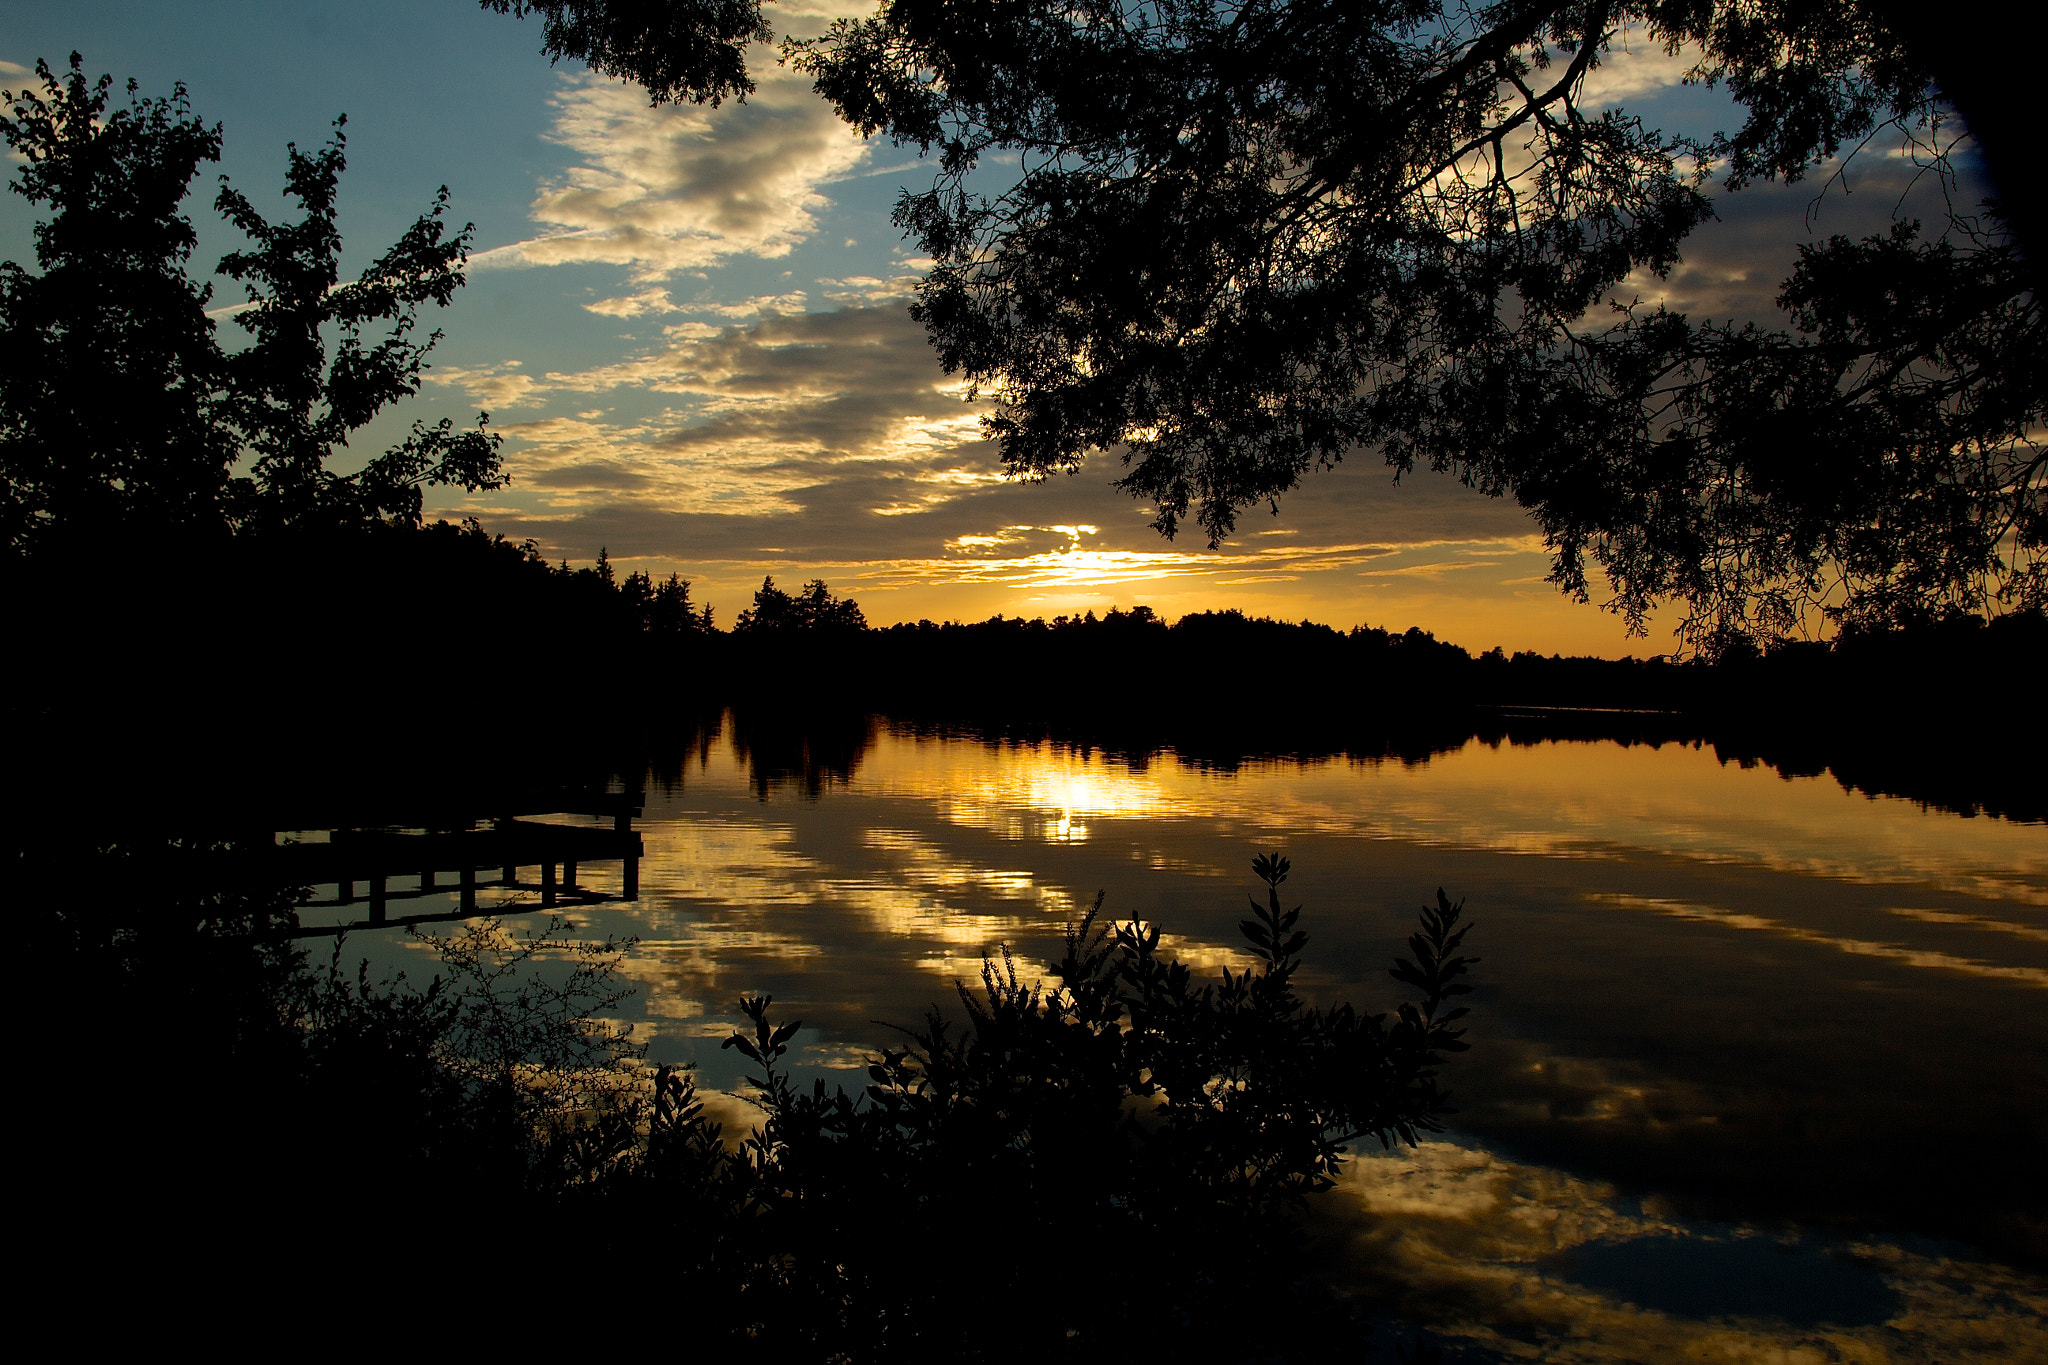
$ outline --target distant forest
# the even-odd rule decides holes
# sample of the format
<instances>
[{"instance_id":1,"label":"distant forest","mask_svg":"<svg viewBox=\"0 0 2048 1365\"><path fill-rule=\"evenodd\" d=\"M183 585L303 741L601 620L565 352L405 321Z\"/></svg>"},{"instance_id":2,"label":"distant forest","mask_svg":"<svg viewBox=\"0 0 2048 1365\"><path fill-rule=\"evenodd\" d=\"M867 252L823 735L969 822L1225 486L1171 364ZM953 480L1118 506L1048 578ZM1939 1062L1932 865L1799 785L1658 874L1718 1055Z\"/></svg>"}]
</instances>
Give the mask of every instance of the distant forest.
<instances>
[{"instance_id":1,"label":"distant forest","mask_svg":"<svg viewBox=\"0 0 2048 1365\"><path fill-rule=\"evenodd\" d=\"M253 772L325 773L412 762L424 743L476 750L478 765L626 761L732 706L756 735L776 725L838 734L857 715L1003 742L1053 740L1224 766L1268 756L1420 760L1466 743L1574 738L1714 744L1729 760L1764 763L1962 812L2048 818L2040 783L2039 688L2048 666L2048 623L2037 613L1944 622L1700 661L1576 658L1472 651L1419 629L1348 628L1209 610L1168 622L1144 605L1094 615L869 626L858 603L817 580L789 590L768 579L726 629L683 579L548 562L533 545L445 523L215 543L130 568L46 556L12 562L2 626L38 667L11 670L4 685L15 731L49 747L38 767L146 763L248 786ZM536 737L522 755L494 755L504 722Z\"/></svg>"}]
</instances>

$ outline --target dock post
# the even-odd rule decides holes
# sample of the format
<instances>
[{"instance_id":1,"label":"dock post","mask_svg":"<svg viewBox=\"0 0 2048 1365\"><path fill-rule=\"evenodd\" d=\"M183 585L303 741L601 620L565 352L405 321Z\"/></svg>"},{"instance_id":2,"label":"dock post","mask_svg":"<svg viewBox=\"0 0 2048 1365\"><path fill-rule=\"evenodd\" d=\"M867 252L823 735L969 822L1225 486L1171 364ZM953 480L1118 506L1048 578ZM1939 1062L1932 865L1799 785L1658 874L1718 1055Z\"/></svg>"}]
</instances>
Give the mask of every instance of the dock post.
<instances>
[{"instance_id":1,"label":"dock post","mask_svg":"<svg viewBox=\"0 0 2048 1365\"><path fill-rule=\"evenodd\" d=\"M631 835L631 811L624 803L632 798L629 793L622 795L622 805L614 811L613 826L614 832L619 835L623 850L622 898L626 900L637 900L639 894L638 839Z\"/></svg>"},{"instance_id":2,"label":"dock post","mask_svg":"<svg viewBox=\"0 0 2048 1365\"><path fill-rule=\"evenodd\" d=\"M341 904L350 904L354 898L354 883L352 879L344 877L337 880L337 901Z\"/></svg>"},{"instance_id":3,"label":"dock post","mask_svg":"<svg viewBox=\"0 0 2048 1365\"><path fill-rule=\"evenodd\" d=\"M459 880L461 896L460 901L462 911L466 914L473 914L476 909L476 881L475 870L465 858L459 873Z\"/></svg>"},{"instance_id":4,"label":"dock post","mask_svg":"<svg viewBox=\"0 0 2048 1365\"><path fill-rule=\"evenodd\" d=\"M562 864L562 886L564 890L572 891L576 889L577 873L577 862L573 859L565 859Z\"/></svg>"},{"instance_id":5,"label":"dock post","mask_svg":"<svg viewBox=\"0 0 2048 1365\"><path fill-rule=\"evenodd\" d=\"M370 900L369 915L371 923L383 923L386 919L387 894L386 877L381 874L370 877Z\"/></svg>"},{"instance_id":6,"label":"dock post","mask_svg":"<svg viewBox=\"0 0 2048 1365\"><path fill-rule=\"evenodd\" d=\"M436 888L436 872L429 868L422 870L419 876L419 888L422 892L431 891Z\"/></svg>"},{"instance_id":7,"label":"dock post","mask_svg":"<svg viewBox=\"0 0 2048 1365\"><path fill-rule=\"evenodd\" d=\"M542 907L547 908L553 907L557 904L556 866L551 860L541 864L542 884Z\"/></svg>"}]
</instances>

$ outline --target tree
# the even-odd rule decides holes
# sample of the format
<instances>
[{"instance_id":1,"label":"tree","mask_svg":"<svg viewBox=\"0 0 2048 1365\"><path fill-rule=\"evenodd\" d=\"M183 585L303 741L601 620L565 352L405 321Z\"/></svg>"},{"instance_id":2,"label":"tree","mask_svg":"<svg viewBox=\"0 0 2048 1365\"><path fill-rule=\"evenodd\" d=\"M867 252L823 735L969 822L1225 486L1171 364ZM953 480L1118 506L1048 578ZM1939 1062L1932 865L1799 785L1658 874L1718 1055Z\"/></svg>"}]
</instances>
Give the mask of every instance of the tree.
<instances>
[{"instance_id":1,"label":"tree","mask_svg":"<svg viewBox=\"0 0 2048 1365\"><path fill-rule=\"evenodd\" d=\"M440 333L414 339L423 305L445 306L462 279L471 230L446 231L447 191L356 281L340 280L336 200L346 144L339 118L331 141L312 155L290 145L285 191L302 209L298 220L272 224L223 177L215 207L251 244L223 258L217 272L244 285L247 302L233 315L249 344L226 349L208 312L213 290L187 273L196 234L182 207L200 163L218 160L221 130L194 117L182 85L167 98L143 99L130 81L128 107L109 110L110 77L89 84L76 53L62 78L38 62L43 91L0 92L11 108L0 132L24 164L11 189L49 211L35 229L38 273L0 263L0 533L17 554L72 535L97 535L112 525L221 533L420 521L423 485L501 486L497 439L482 416L472 430L418 422L400 444L346 475L329 467L351 436L391 403L418 392L425 359Z\"/></svg>"},{"instance_id":2,"label":"tree","mask_svg":"<svg viewBox=\"0 0 2048 1365\"><path fill-rule=\"evenodd\" d=\"M714 629L713 610L708 604L700 608L692 606L689 583L673 572L667 580L655 586L645 574L637 575L642 586L640 595L645 602L644 617L648 631L660 636L676 636L711 633Z\"/></svg>"},{"instance_id":3,"label":"tree","mask_svg":"<svg viewBox=\"0 0 2048 1365\"><path fill-rule=\"evenodd\" d=\"M761 589L754 594L752 607L741 611L736 619L734 630L741 633L860 631L868 628L865 616L854 599L837 599L822 580L811 580L795 596L777 587L772 576L766 576Z\"/></svg>"},{"instance_id":4,"label":"tree","mask_svg":"<svg viewBox=\"0 0 2048 1365\"><path fill-rule=\"evenodd\" d=\"M112 520L192 524L214 516L235 452L227 431L210 418L222 361L206 311L208 293L193 288L184 270L196 237L179 206L200 162L218 159L221 133L191 117L182 86L168 99L131 99L128 107L107 112L108 79L87 88L75 63L63 87L40 66L51 99L22 95L0 130L24 162L10 189L52 212L34 228L39 275L10 262L0 263L0 536L16 550L53 524L84 526Z\"/></svg>"},{"instance_id":5,"label":"tree","mask_svg":"<svg viewBox=\"0 0 2048 1365\"><path fill-rule=\"evenodd\" d=\"M2048 467L2032 434L2048 413L2038 272L2009 229L2039 223L2008 87L1919 13L1891 0L1503 0L1479 9L1421 0L1019 0L998 7L890 0L869 17L783 48L855 127L936 153L935 183L900 200L897 219L935 261L914 308L947 367L996 400L988 428L1013 472L1033 478L1075 468L1091 450L1120 451L1123 489L1152 503L1166 535L1191 518L1217 542L1241 514L1360 449L1379 453L1400 473L1423 463L1525 505L1544 529L1560 587L1585 599L1597 564L1633 629L1660 600L1686 604L1682 635L1695 646L1800 631L1824 613L1845 624L1883 624L1957 611L2025 610L2048 602ZM1669 271L1687 234L1711 216L1705 180L1795 179L1890 124L1938 147L1959 91L2009 201L1926 240L1911 233L1809 248L1786 286L1787 329L1739 328L1610 303L1631 273ZM1742 128L1702 142L1580 107L1584 79L1625 35L1699 53L1696 78L1725 84L1747 112ZM603 44L550 38L551 48L676 96L675 59L635 5L590 3L548 7L611 20ZM999 153L1022 168L1004 183L983 169Z\"/></svg>"},{"instance_id":6,"label":"tree","mask_svg":"<svg viewBox=\"0 0 2048 1365\"><path fill-rule=\"evenodd\" d=\"M647 573L635 571L617 584L617 592L628 617L639 630L663 639L711 633L713 629L711 607L698 608L692 604L689 582L673 572L666 581L657 584Z\"/></svg>"},{"instance_id":7,"label":"tree","mask_svg":"<svg viewBox=\"0 0 2048 1365\"><path fill-rule=\"evenodd\" d=\"M338 181L345 166L345 118L337 118L331 142L310 156L289 144L286 191L304 210L299 221L271 224L224 178L215 207L255 245L222 258L218 272L245 284L249 307L234 316L253 343L225 358L227 413L250 461L249 473L231 485L231 504L239 524L281 526L318 522L360 523L383 515L410 526L420 522L423 485L459 486L472 491L500 487L505 482L485 413L471 430L456 431L448 418L431 425L416 420L408 437L352 475L336 475L328 465L352 434L390 404L418 393L427 354L442 336L438 331L414 340L422 305L447 306L463 275L472 225L448 236L444 222L449 192L441 186L430 209L353 282L340 280L341 239L336 223ZM337 334L331 359L322 333L328 328ZM366 341L365 330L386 323L382 336Z\"/></svg>"}]
</instances>

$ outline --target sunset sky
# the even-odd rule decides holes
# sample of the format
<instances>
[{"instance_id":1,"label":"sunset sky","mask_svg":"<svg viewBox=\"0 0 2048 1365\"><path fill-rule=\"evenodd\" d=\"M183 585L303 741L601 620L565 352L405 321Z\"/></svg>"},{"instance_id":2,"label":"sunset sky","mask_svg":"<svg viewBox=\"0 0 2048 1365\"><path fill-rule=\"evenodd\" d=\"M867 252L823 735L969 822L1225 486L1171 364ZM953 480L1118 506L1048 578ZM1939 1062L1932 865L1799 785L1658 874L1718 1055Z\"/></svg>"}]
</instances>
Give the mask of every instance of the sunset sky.
<instances>
[{"instance_id":1,"label":"sunset sky","mask_svg":"<svg viewBox=\"0 0 2048 1365\"><path fill-rule=\"evenodd\" d=\"M0 3L0 86L22 89L38 56L61 68L69 52L154 96L184 80L196 111L226 128L222 173L279 214L285 142L318 145L338 112L350 120L342 224L353 268L390 243L446 182L456 220L477 225L468 288L432 322L446 331L423 394L365 434L367 455L415 419L491 412L515 483L499 494L429 500L430 512L538 542L552 560L588 561L604 546L620 566L684 574L727 625L765 573L791 584L817 576L860 601L872 622L1065 613L1145 602L1168 616L1219 607L1347 625L1419 626L1467 646L1616 655L1669 650L1665 629L1629 641L1616 617L1568 601L1544 581L1549 559L1520 511L1431 476L1393 482L1370 453L1317 476L1213 552L1195 535L1167 543L1149 528L1150 510L1111 488L1113 454L1039 486L1006 482L968 404L903 311L920 265L888 220L898 190L925 178L912 151L856 138L800 80L761 54L759 95L721 108L652 108L637 90L538 56L539 25L482 13L472 0ZM1880 151L1860 157L1824 195L1826 176L1722 197L1720 221L1696 235L1674 277L1639 287L1695 315L1765 319L1801 239L1878 231L1907 191L1913 167ZM1723 96L1677 82L1691 61L1642 42L1594 75L1599 96L1663 127L1706 133L1739 121ZM192 200L202 271L234 244L213 216L211 169ZM30 207L13 194L0 203L0 258L31 261ZM769 5L778 31L816 32L834 0ZM217 304L240 300L225 280Z\"/></svg>"}]
</instances>

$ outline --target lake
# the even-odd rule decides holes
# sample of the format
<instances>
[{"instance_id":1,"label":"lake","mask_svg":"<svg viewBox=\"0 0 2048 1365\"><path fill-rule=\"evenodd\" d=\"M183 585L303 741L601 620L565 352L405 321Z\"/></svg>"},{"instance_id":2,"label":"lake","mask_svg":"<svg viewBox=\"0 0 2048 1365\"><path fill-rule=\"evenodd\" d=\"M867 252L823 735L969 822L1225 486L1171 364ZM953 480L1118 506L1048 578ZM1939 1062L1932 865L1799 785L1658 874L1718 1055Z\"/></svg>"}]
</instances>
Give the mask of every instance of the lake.
<instances>
[{"instance_id":1,"label":"lake","mask_svg":"<svg viewBox=\"0 0 2048 1365\"><path fill-rule=\"evenodd\" d=\"M695 1062L706 1087L741 1090L736 1054L721 1050L741 992L772 992L777 1018L801 1018L800 1065L855 1086L863 1059L1004 945L1036 969L1099 890L1106 914L1159 922L1174 954L1205 971L1243 963L1238 934L1254 852L1285 852L1310 942L1300 984L1310 998L1381 1010L1400 998L1385 970L1438 886L1464 902L1478 956L1469 1052L1448 1069L1460 1113L1420 1149L1365 1154L1313 1219L1314 1249L1393 1317L1427 1326L1451 1359L2048 1360L2043 1154L2048 1148L2048 826L1955 815L1718 759L1711 747L1584 742L1467 745L1420 762L1253 761L1229 769L896 730L883 722L774 752L728 720L648 783L640 900L571 911L580 931L637 938L625 964L637 992L624 1010L655 1062ZM432 972L426 947L394 933L352 936L346 951L419 976ZM531 894L502 906L516 923L535 919ZM611 890L619 869L600 864L582 880ZM727 1098L723 1116L743 1126L745 1105Z\"/></svg>"}]
</instances>

